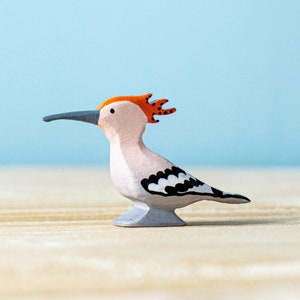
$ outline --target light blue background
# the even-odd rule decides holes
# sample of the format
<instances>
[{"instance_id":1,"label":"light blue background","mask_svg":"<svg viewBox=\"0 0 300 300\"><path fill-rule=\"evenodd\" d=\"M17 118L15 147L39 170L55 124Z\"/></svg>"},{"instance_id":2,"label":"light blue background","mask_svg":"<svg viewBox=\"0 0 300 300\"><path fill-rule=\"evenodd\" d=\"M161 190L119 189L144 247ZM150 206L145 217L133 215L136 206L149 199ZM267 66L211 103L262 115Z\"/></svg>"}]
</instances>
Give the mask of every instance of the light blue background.
<instances>
[{"instance_id":1,"label":"light blue background","mask_svg":"<svg viewBox=\"0 0 300 300\"><path fill-rule=\"evenodd\" d=\"M264 166L300 165L300 92L300 33L300 1L265 1L212 1L86 1L23 1L1 0L0 8L0 164L109 164L109 145L100 129L94 126L77 122L60 122L47 124L40 121L44 115L60 112L93 109L106 98L117 95L132 95L153 92L153 99L165 97L171 100L168 106L175 106L178 110L174 115L162 117L160 123L147 126L145 141L148 146L178 164L221 166L233 165Z\"/></svg>"}]
</instances>

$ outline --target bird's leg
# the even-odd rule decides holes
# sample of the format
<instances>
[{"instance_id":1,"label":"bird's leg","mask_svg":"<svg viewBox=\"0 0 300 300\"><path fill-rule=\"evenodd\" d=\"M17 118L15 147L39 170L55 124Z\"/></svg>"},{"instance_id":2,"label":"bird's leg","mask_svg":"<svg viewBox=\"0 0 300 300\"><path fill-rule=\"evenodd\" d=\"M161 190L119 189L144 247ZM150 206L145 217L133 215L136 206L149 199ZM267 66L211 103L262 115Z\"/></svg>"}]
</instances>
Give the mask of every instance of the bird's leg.
<instances>
[{"instance_id":1,"label":"bird's leg","mask_svg":"<svg viewBox=\"0 0 300 300\"><path fill-rule=\"evenodd\" d=\"M182 226L187 224L175 214L174 210L166 210L157 208L149 207L146 203L138 202L134 201L134 207L119 217L115 219L113 223L117 226L128 227L143 227L178 226Z\"/></svg>"}]
</instances>

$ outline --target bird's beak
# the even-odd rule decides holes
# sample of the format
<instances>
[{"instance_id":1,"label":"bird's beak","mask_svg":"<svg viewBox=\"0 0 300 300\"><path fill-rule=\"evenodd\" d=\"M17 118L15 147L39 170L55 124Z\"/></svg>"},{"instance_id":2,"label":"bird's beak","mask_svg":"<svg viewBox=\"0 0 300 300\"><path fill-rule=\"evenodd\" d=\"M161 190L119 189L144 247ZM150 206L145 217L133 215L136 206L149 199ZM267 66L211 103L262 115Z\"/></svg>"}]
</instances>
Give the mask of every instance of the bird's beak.
<instances>
[{"instance_id":1,"label":"bird's beak","mask_svg":"<svg viewBox=\"0 0 300 300\"><path fill-rule=\"evenodd\" d=\"M100 115L100 110L93 110L91 111L84 111L72 112L50 115L43 118L44 122L49 122L57 120L73 120L85 122L93 124L98 125L98 123Z\"/></svg>"}]
</instances>

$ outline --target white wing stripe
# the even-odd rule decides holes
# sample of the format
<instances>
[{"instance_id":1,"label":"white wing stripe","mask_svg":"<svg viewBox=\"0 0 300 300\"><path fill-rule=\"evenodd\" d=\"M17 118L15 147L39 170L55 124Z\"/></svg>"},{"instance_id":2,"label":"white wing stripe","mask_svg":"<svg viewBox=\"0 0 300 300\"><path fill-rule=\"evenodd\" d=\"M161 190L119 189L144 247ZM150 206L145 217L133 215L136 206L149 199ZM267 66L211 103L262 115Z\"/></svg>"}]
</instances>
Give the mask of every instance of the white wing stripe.
<instances>
[{"instance_id":1,"label":"white wing stripe","mask_svg":"<svg viewBox=\"0 0 300 300\"><path fill-rule=\"evenodd\" d=\"M149 184L148 187L149 191L157 192L167 194L165 190L167 186L175 187L177 183L178 184L183 184L185 180L189 180L192 179L196 180L196 178L188 174L180 173L179 172L178 177L174 175L173 174L169 175L167 179L163 178L159 179L157 184L153 183ZM178 194L184 194L188 192L205 193L209 193L213 194L213 192L210 186L206 184L204 184L197 187L195 186L183 192L178 192Z\"/></svg>"}]
</instances>

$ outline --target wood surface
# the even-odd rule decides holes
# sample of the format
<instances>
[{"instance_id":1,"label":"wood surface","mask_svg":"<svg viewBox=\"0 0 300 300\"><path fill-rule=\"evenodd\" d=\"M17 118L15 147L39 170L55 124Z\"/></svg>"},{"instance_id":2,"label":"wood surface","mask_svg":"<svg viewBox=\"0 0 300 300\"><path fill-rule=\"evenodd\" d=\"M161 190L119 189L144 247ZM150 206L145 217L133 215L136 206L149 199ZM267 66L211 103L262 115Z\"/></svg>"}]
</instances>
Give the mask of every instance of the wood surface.
<instances>
[{"instance_id":1,"label":"wood surface","mask_svg":"<svg viewBox=\"0 0 300 300\"><path fill-rule=\"evenodd\" d=\"M251 204L234 205L203 201L176 211L187 222L189 226L172 228L120 228L112 225L112 220L131 207L131 202L119 195L113 188L108 170L93 168L51 168L1 167L0 172L0 299L195 299L300 299L300 169L185 169L207 183L222 189L243 194L252 200Z\"/></svg>"}]
</instances>

